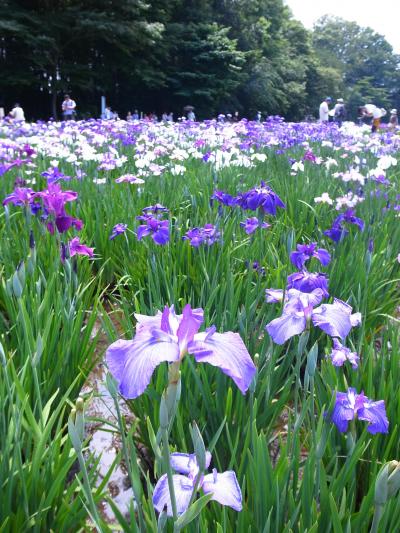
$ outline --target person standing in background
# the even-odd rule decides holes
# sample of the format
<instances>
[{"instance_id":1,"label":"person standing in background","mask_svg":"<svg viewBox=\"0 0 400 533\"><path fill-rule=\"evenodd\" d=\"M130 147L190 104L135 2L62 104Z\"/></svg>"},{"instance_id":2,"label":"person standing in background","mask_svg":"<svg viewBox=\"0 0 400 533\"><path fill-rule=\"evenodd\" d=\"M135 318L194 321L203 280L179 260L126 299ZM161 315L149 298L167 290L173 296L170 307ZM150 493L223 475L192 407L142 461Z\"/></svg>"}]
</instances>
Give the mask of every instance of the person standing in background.
<instances>
[{"instance_id":1,"label":"person standing in background","mask_svg":"<svg viewBox=\"0 0 400 533\"><path fill-rule=\"evenodd\" d=\"M320 104L319 109L319 121L322 123L328 123L329 121L329 105L332 101L332 97L326 97L324 101Z\"/></svg>"},{"instance_id":2,"label":"person standing in background","mask_svg":"<svg viewBox=\"0 0 400 533\"><path fill-rule=\"evenodd\" d=\"M344 104L344 100L342 98L338 98L334 108L334 121L339 125L337 126L341 127L342 123L346 118L346 109Z\"/></svg>"},{"instance_id":3,"label":"person standing in background","mask_svg":"<svg viewBox=\"0 0 400 533\"><path fill-rule=\"evenodd\" d=\"M71 120L73 119L76 111L76 103L73 99L72 100L68 94L66 94L63 101L62 106L63 119L66 121Z\"/></svg>"},{"instance_id":4,"label":"person standing in background","mask_svg":"<svg viewBox=\"0 0 400 533\"><path fill-rule=\"evenodd\" d=\"M397 109L392 109L390 112L389 125L389 129L393 131L397 129L398 123L398 118Z\"/></svg>"},{"instance_id":5,"label":"person standing in background","mask_svg":"<svg viewBox=\"0 0 400 533\"><path fill-rule=\"evenodd\" d=\"M9 116L11 118L16 122L21 122L25 121L24 111L23 110L19 103L15 103L15 104L12 110L10 111Z\"/></svg>"}]
</instances>

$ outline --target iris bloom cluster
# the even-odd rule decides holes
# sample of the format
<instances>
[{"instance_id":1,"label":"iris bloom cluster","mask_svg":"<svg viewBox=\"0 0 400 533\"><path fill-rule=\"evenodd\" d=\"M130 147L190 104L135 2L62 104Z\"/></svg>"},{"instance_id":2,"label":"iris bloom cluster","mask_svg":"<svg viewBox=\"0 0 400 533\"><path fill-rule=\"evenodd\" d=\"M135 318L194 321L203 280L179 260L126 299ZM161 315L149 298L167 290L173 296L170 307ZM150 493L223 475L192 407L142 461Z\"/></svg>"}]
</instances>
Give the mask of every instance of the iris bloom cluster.
<instances>
[{"instance_id":1,"label":"iris bloom cluster","mask_svg":"<svg viewBox=\"0 0 400 533\"><path fill-rule=\"evenodd\" d=\"M137 239L140 241L145 237L150 235L155 243L158 245L165 245L170 240L169 225L169 220L160 218L164 213L168 213L168 209L160 204L156 204L153 206L148 206L142 210L142 215L135 217L145 223L138 226L137 231Z\"/></svg>"},{"instance_id":2,"label":"iris bloom cluster","mask_svg":"<svg viewBox=\"0 0 400 533\"><path fill-rule=\"evenodd\" d=\"M256 211L260 209L263 213L275 216L278 208L285 208L286 206L277 194L262 180L260 186L251 189L234 197L222 191L215 191L212 198L227 206L232 207L238 206L245 210L249 210Z\"/></svg>"}]
</instances>

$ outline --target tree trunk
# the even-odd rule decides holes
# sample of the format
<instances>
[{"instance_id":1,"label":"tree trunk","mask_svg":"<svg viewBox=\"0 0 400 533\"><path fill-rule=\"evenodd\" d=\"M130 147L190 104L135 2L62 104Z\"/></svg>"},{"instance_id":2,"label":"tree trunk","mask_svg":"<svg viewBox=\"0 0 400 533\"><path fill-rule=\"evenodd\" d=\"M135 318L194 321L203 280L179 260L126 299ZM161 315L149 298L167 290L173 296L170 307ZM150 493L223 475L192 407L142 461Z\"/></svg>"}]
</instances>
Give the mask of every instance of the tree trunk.
<instances>
[{"instance_id":1,"label":"tree trunk","mask_svg":"<svg viewBox=\"0 0 400 533\"><path fill-rule=\"evenodd\" d=\"M57 93L55 88L54 87L52 93L51 98L51 105L52 117L55 119L53 120L57 120Z\"/></svg>"}]
</instances>

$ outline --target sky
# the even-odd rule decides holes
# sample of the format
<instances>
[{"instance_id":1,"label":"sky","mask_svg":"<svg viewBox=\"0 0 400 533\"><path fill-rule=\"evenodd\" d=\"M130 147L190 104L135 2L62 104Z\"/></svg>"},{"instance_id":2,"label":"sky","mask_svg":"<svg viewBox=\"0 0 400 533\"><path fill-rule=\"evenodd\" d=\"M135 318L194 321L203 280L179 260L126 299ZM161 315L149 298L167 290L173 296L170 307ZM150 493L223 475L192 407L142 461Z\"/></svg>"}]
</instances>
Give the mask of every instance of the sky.
<instances>
[{"instance_id":1,"label":"sky","mask_svg":"<svg viewBox=\"0 0 400 533\"><path fill-rule=\"evenodd\" d=\"M325 14L334 15L348 20L357 22L361 26L368 26L384 36L394 49L395 53L400 53L400 30L399 26L400 6L399 0L353 0L284 0L293 12L294 17L302 22L304 26L311 29L315 21Z\"/></svg>"}]
</instances>

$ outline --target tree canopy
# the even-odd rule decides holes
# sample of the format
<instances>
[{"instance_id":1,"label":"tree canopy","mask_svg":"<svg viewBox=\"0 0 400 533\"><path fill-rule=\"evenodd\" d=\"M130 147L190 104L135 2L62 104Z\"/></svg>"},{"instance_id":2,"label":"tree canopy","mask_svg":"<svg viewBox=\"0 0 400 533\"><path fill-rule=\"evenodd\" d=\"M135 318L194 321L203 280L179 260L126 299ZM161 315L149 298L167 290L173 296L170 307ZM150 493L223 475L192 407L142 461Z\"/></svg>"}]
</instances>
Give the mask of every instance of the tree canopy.
<instances>
[{"instance_id":1,"label":"tree canopy","mask_svg":"<svg viewBox=\"0 0 400 533\"><path fill-rule=\"evenodd\" d=\"M121 0L3 0L0 6L0 104L9 108L16 100L21 101L30 118L46 118L58 116L63 95L67 90L77 101L80 116L99 115L100 96L105 95L111 106L123 114L135 108L156 112L171 111L181 115L183 106L190 104L195 106L198 116L209 117L217 114L237 111L251 117L260 111L264 114L281 114L294 121L316 113L320 100L327 95L346 98L351 109L369 99L382 106L395 106L399 101L399 58L385 39L369 28L361 28L356 23L325 17L317 23L312 33L294 19L282 0Z\"/></svg>"}]
</instances>

